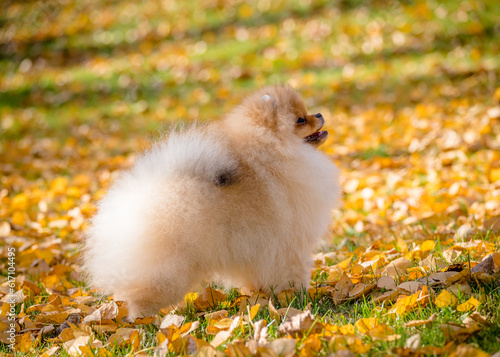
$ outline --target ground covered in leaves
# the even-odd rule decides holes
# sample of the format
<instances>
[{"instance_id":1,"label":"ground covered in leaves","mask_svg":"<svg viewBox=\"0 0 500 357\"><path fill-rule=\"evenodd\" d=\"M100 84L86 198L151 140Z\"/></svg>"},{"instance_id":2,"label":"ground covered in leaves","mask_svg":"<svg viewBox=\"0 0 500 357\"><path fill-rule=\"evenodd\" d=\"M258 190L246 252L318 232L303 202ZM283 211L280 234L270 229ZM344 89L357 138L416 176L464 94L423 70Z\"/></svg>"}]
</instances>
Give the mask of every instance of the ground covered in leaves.
<instances>
[{"instance_id":1,"label":"ground covered in leaves","mask_svg":"<svg viewBox=\"0 0 500 357\"><path fill-rule=\"evenodd\" d=\"M212 356L311 356L315 355L486 356L500 352L500 242L500 46L500 3L493 1L268 1L171 1L51 0L42 2L5 2L0 17L0 248L2 280L0 288L0 349L4 355L12 354L54 356L168 355L193 354ZM126 306L85 287L77 262L82 233L97 201L120 170L128 167L155 136L180 120L212 120L233 107L250 89L276 82L286 82L300 90L310 108L324 114L331 136L322 148L341 167L345 206L332 218L332 230L323 249L317 253L308 291L246 295L241 290L222 291L213 286L186 296L184 305L153 318L125 321Z\"/></svg>"}]
</instances>

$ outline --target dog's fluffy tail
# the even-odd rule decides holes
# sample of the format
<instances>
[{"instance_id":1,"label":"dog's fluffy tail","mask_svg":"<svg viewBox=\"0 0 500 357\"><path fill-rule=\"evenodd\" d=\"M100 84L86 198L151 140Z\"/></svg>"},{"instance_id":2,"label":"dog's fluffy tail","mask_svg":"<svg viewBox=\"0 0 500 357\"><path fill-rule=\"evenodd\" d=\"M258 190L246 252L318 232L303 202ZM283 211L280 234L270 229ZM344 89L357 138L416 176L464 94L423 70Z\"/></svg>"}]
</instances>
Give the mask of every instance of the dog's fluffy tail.
<instances>
[{"instance_id":1,"label":"dog's fluffy tail","mask_svg":"<svg viewBox=\"0 0 500 357\"><path fill-rule=\"evenodd\" d=\"M238 163L232 154L223 135L206 126L201 131L199 126L187 128L179 132L171 132L167 139L153 147L149 152L138 159L132 173L137 176L148 175L159 177L185 177L196 178L202 181L218 184L224 184L228 176L236 175Z\"/></svg>"},{"instance_id":2,"label":"dog's fluffy tail","mask_svg":"<svg viewBox=\"0 0 500 357\"><path fill-rule=\"evenodd\" d=\"M226 146L224 138L216 131L198 126L196 130L188 128L180 132L172 132L165 141L155 146L148 152L138 158L133 168L126 172L112 185L104 198L99 202L98 211L91 221L91 226L86 233L83 260L83 265L90 284L106 293L115 294L131 290L148 280L158 280L157 272L170 269L160 267L165 264L173 264L167 258L175 254L176 244L196 244L198 239L203 239L203 232L197 230L201 225L192 225L192 221L208 215L209 205L220 197L222 186L227 185L231 178L237 171L238 163Z\"/></svg>"}]
</instances>

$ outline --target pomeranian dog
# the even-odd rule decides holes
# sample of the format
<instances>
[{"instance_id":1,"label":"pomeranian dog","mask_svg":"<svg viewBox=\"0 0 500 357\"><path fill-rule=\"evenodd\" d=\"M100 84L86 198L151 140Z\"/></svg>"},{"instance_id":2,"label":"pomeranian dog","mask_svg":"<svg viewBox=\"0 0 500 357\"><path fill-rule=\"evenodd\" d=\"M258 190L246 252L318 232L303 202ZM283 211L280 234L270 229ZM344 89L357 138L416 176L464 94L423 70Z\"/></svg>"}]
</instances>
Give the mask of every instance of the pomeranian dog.
<instances>
[{"instance_id":1,"label":"pomeranian dog","mask_svg":"<svg viewBox=\"0 0 500 357\"><path fill-rule=\"evenodd\" d=\"M338 169L325 155L316 149L328 136L328 131L320 131L325 122L321 114L308 114L299 93L287 86L270 86L257 91L220 121L206 125L195 124L182 130L171 132L165 140L137 159L134 166L115 182L102 200L86 234L83 264L91 285L128 303L130 316L150 315L160 309L181 302L185 294L205 280L248 289L279 292L292 286L298 288L307 287L313 262L312 253L327 230L331 219L331 209L336 207L339 201Z\"/></svg>"}]
</instances>

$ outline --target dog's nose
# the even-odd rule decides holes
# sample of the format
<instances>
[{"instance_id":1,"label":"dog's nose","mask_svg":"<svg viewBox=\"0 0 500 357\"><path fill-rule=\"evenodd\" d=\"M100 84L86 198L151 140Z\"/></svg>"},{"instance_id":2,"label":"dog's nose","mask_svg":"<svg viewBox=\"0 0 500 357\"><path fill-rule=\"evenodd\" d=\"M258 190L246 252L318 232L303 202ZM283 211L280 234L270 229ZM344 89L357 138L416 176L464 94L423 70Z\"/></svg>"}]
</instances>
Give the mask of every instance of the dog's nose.
<instances>
[{"instance_id":1,"label":"dog's nose","mask_svg":"<svg viewBox=\"0 0 500 357\"><path fill-rule=\"evenodd\" d=\"M323 117L321 113L317 113L316 115L315 113L315 117L319 119L321 118L322 120Z\"/></svg>"}]
</instances>

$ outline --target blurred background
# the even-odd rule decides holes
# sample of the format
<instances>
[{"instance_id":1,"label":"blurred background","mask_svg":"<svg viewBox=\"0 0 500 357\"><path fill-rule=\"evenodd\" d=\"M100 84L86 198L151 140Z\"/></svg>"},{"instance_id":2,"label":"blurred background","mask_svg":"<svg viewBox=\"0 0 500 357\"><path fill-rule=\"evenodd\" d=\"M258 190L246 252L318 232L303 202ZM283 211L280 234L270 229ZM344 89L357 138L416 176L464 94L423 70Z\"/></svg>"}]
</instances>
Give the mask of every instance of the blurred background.
<instances>
[{"instance_id":1,"label":"blurred background","mask_svg":"<svg viewBox=\"0 0 500 357\"><path fill-rule=\"evenodd\" d=\"M179 121L214 120L234 106L254 88L273 83L288 83L302 92L311 111L324 114L331 137L322 148L341 167L345 197L344 214L334 223L334 234L377 237L382 227L428 221L433 228L451 223L455 227L499 214L500 84L500 1L407 1L313 0L205 1L49 0L43 1L3 1L0 16L0 127L1 217L12 229L29 234L78 237L87 217L91 215L94 200L100 196L117 170L125 167L165 129Z\"/></svg>"}]
</instances>

